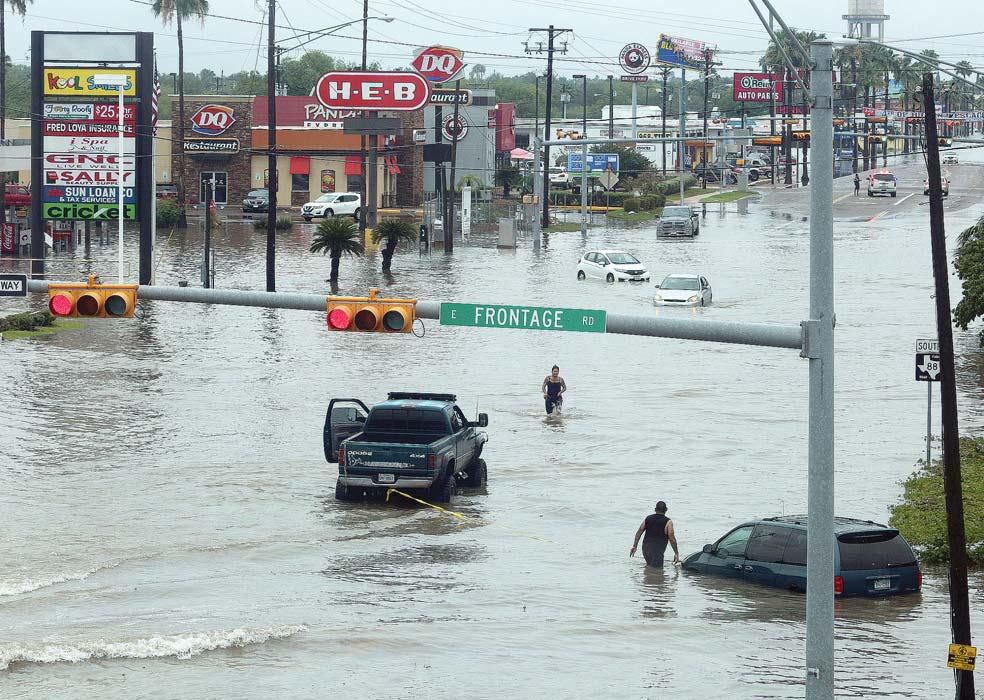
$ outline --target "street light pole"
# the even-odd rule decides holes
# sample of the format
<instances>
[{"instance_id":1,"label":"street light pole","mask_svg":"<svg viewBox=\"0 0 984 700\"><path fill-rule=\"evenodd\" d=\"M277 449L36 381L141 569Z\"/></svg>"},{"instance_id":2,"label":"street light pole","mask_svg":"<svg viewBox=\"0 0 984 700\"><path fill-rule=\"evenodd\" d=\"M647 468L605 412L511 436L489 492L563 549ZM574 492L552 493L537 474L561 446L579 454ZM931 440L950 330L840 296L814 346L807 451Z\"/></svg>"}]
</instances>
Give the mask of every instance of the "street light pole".
<instances>
[{"instance_id":1,"label":"street light pole","mask_svg":"<svg viewBox=\"0 0 984 700\"><path fill-rule=\"evenodd\" d=\"M609 92L609 124L608 135L610 139L614 137L614 130L613 126L614 120L613 116L614 100L614 93L613 76L608 74Z\"/></svg>"},{"instance_id":2,"label":"street light pole","mask_svg":"<svg viewBox=\"0 0 984 700\"><path fill-rule=\"evenodd\" d=\"M276 0L269 0L268 11L268 78L267 82L268 132L267 162L268 172L268 201L266 251L266 292L276 292L275 273L275 245L278 184L277 159L276 70L275 22L276 12Z\"/></svg>"}]
</instances>

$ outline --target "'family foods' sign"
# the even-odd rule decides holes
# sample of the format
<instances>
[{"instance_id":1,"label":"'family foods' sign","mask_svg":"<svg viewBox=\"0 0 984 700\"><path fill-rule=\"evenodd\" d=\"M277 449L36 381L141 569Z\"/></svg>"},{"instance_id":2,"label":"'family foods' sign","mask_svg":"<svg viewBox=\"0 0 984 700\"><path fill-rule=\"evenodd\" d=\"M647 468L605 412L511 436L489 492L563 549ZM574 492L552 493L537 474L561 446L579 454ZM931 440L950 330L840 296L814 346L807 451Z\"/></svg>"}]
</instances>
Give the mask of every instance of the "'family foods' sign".
<instances>
[{"instance_id":1,"label":"'family foods' sign","mask_svg":"<svg viewBox=\"0 0 984 700\"><path fill-rule=\"evenodd\" d=\"M96 75L120 75L126 78L123 92L125 96L136 96L136 87L135 83L136 71L132 69L102 69L59 67L46 67L43 72L44 95L56 95L81 97L90 96L117 96L120 90L115 86L100 84L96 81Z\"/></svg>"}]
</instances>

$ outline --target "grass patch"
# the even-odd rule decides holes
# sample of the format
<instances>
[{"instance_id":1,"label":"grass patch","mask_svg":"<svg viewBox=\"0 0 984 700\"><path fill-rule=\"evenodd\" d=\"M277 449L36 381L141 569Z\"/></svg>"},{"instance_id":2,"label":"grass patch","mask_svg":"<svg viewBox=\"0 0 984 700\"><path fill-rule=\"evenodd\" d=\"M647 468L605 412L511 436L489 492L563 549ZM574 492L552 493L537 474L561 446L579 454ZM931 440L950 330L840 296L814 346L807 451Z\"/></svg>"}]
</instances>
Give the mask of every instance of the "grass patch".
<instances>
[{"instance_id":1,"label":"grass patch","mask_svg":"<svg viewBox=\"0 0 984 700\"><path fill-rule=\"evenodd\" d=\"M82 323L77 321L72 321L60 319L56 319L53 325L36 327L34 330L8 330L0 333L4 341L9 341L21 339L27 339L47 336L63 330L78 329L82 327Z\"/></svg>"},{"instance_id":2,"label":"grass patch","mask_svg":"<svg viewBox=\"0 0 984 700\"><path fill-rule=\"evenodd\" d=\"M578 222L563 222L561 223L552 224L548 227L541 230L548 233L573 232L580 232L581 228L581 224ZM589 223L588 228L593 228Z\"/></svg>"},{"instance_id":3,"label":"grass patch","mask_svg":"<svg viewBox=\"0 0 984 700\"><path fill-rule=\"evenodd\" d=\"M747 198L756 196L756 193L748 191L736 191L731 191L719 192L710 196L702 198L699 202L706 203L723 203L732 202Z\"/></svg>"},{"instance_id":4,"label":"grass patch","mask_svg":"<svg viewBox=\"0 0 984 700\"><path fill-rule=\"evenodd\" d=\"M949 558L941 460L930 465L922 464L921 468L903 482L902 502L891 507L890 525L897 528L909 542L920 550L921 559L927 563L946 563ZM962 483L968 560L971 565L984 567L984 438L960 438L961 479Z\"/></svg>"}]
</instances>

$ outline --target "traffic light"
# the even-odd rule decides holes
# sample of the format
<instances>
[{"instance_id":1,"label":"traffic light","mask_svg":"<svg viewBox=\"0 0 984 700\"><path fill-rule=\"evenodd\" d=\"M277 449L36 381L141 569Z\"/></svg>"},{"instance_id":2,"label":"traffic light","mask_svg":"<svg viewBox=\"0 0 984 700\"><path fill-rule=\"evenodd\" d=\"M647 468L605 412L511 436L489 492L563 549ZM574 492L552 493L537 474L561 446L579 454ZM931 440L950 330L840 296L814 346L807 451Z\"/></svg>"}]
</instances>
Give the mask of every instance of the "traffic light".
<instances>
[{"instance_id":1,"label":"traffic light","mask_svg":"<svg viewBox=\"0 0 984 700\"><path fill-rule=\"evenodd\" d=\"M885 141L885 137L883 135L875 134L871 134L868 138L869 142L877 144L883 143Z\"/></svg>"},{"instance_id":2,"label":"traffic light","mask_svg":"<svg viewBox=\"0 0 984 700\"><path fill-rule=\"evenodd\" d=\"M327 323L329 330L338 331L399 333L407 333L411 331L415 316L416 299L399 299L377 298L377 289L372 288L368 297L346 297L328 296L327 301Z\"/></svg>"},{"instance_id":3,"label":"traffic light","mask_svg":"<svg viewBox=\"0 0 984 700\"><path fill-rule=\"evenodd\" d=\"M67 317L129 318L133 316L138 296L138 284L97 284L95 275L90 275L86 283L52 283L48 284L49 309L54 316Z\"/></svg>"},{"instance_id":4,"label":"traffic light","mask_svg":"<svg viewBox=\"0 0 984 700\"><path fill-rule=\"evenodd\" d=\"M782 136L778 135L773 136L759 137L753 137L752 141L752 145L757 146L782 146Z\"/></svg>"},{"instance_id":5,"label":"traffic light","mask_svg":"<svg viewBox=\"0 0 984 700\"><path fill-rule=\"evenodd\" d=\"M938 145L941 147L948 147L952 145L952 139L945 137L940 137L938 140Z\"/></svg>"},{"instance_id":6,"label":"traffic light","mask_svg":"<svg viewBox=\"0 0 984 700\"><path fill-rule=\"evenodd\" d=\"M810 131L792 131L792 141L810 141Z\"/></svg>"}]
</instances>

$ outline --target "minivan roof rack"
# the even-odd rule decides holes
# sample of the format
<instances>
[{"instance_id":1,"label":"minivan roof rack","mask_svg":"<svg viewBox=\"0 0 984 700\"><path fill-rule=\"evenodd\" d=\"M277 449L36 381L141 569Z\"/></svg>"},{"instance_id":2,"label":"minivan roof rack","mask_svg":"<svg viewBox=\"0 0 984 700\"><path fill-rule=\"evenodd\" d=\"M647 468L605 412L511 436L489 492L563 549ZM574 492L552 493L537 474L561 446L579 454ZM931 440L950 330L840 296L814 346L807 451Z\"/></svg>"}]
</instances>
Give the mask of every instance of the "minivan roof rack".
<instances>
[{"instance_id":1,"label":"minivan roof rack","mask_svg":"<svg viewBox=\"0 0 984 700\"><path fill-rule=\"evenodd\" d=\"M452 394L411 392L389 392L387 396L389 400L428 400L446 402L456 402L456 395Z\"/></svg>"}]
</instances>

